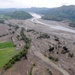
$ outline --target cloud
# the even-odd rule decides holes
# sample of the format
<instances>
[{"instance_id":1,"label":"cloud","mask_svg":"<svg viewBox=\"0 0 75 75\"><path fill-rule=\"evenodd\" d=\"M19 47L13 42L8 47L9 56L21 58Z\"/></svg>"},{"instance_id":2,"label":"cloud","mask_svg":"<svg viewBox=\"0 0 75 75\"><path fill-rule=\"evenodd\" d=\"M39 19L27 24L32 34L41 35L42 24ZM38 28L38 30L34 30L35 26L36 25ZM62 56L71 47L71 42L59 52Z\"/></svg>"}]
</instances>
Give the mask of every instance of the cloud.
<instances>
[{"instance_id":1,"label":"cloud","mask_svg":"<svg viewBox=\"0 0 75 75\"><path fill-rule=\"evenodd\" d=\"M0 0L0 8L21 8L34 7L51 7L49 8L54 7L58 7L62 5L71 5L71 4L75 5L75 0Z\"/></svg>"},{"instance_id":2,"label":"cloud","mask_svg":"<svg viewBox=\"0 0 75 75\"><path fill-rule=\"evenodd\" d=\"M0 0L0 2L14 2L14 0Z\"/></svg>"}]
</instances>

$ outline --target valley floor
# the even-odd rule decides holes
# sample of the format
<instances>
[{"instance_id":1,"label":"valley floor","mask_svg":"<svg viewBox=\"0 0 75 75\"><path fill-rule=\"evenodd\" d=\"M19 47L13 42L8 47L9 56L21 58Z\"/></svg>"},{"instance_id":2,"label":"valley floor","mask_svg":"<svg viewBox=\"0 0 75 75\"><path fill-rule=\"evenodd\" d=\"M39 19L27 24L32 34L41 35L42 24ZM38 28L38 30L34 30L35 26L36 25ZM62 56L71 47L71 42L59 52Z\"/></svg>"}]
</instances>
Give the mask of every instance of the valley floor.
<instances>
[{"instance_id":1,"label":"valley floor","mask_svg":"<svg viewBox=\"0 0 75 75\"><path fill-rule=\"evenodd\" d=\"M7 20L7 22L14 25L15 23L15 25L19 25L19 27L21 27L25 28L25 32L26 36L30 38L32 40L31 42L31 46L28 52L28 59L26 60L23 58L15 64L9 69L5 72L4 73L3 75L30 75L31 67L32 69L33 64L35 64L35 65L32 70L32 75L51 75L49 74L51 71L52 75L74 75L75 73L75 33L59 30L52 28L51 28L48 26L38 23L36 23L35 19L33 23L31 20L32 19L24 20L16 20L12 19L14 20ZM69 52L74 53L74 55L71 59L68 55L69 55L69 53L63 54L61 53L63 49L63 47L65 47L66 46L68 48ZM54 25L52 24L57 25L57 24L60 25L66 25L66 23L61 23L53 21L51 23L51 21L49 22L48 20L48 24L50 25ZM39 36L43 34L46 34L50 36L50 38L43 38L39 39L41 38L38 39ZM49 59L50 55L53 57L55 57L59 59L57 62L53 60ZM54 47L54 51L50 52L48 51L50 46ZM47 23L47 21L41 20L39 21L41 21ZM70 27L65 26L68 28ZM58 40L58 41L56 40L57 38Z\"/></svg>"}]
</instances>

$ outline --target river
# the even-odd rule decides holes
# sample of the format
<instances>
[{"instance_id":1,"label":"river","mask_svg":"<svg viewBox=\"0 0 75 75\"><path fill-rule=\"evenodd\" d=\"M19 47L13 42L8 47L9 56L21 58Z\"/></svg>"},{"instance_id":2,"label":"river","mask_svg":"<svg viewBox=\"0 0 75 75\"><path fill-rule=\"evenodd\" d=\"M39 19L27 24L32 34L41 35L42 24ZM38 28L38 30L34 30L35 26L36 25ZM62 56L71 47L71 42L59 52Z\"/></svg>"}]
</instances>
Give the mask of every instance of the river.
<instances>
[{"instance_id":1,"label":"river","mask_svg":"<svg viewBox=\"0 0 75 75\"><path fill-rule=\"evenodd\" d=\"M68 32L75 33L75 30L72 30L72 29L61 26L60 25L54 26L50 24L44 23L38 20L39 19L41 18L41 15L34 13L29 13L34 17L30 20L33 22L38 23L42 25L49 26L51 28L58 30L60 30Z\"/></svg>"}]
</instances>

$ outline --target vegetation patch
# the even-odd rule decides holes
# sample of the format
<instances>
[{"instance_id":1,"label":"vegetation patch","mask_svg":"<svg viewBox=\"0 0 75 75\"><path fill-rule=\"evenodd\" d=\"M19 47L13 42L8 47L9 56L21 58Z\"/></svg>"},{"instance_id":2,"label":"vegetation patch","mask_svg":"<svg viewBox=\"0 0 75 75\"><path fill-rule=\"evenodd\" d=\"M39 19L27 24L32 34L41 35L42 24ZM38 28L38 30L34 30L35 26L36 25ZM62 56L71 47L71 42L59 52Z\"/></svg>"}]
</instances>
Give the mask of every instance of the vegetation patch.
<instances>
[{"instance_id":1,"label":"vegetation patch","mask_svg":"<svg viewBox=\"0 0 75 75\"><path fill-rule=\"evenodd\" d=\"M64 46L62 51L61 52L62 54L69 53L69 49L65 46Z\"/></svg>"},{"instance_id":2,"label":"vegetation patch","mask_svg":"<svg viewBox=\"0 0 75 75\"><path fill-rule=\"evenodd\" d=\"M53 61L57 61L55 62L59 61L59 59L55 57L51 56L49 56L49 59Z\"/></svg>"},{"instance_id":3,"label":"vegetation patch","mask_svg":"<svg viewBox=\"0 0 75 75\"><path fill-rule=\"evenodd\" d=\"M14 47L9 47L11 48L7 48L0 50L0 68L2 68L12 57L18 53L18 51L16 51Z\"/></svg>"},{"instance_id":4,"label":"vegetation patch","mask_svg":"<svg viewBox=\"0 0 75 75\"><path fill-rule=\"evenodd\" d=\"M72 5L68 6L64 6L66 5L56 8L52 8L48 10L45 11L45 10L39 12L45 16L42 16L43 19L49 20L62 21L70 21L74 22L75 20L75 6Z\"/></svg>"},{"instance_id":5,"label":"vegetation patch","mask_svg":"<svg viewBox=\"0 0 75 75\"><path fill-rule=\"evenodd\" d=\"M73 23L69 23L69 26L75 28L75 22L71 22Z\"/></svg>"},{"instance_id":6,"label":"vegetation patch","mask_svg":"<svg viewBox=\"0 0 75 75\"><path fill-rule=\"evenodd\" d=\"M50 36L48 34L44 33L45 34L39 34L41 35L36 38L38 39L46 38L50 38Z\"/></svg>"},{"instance_id":7,"label":"vegetation patch","mask_svg":"<svg viewBox=\"0 0 75 75\"><path fill-rule=\"evenodd\" d=\"M5 16L10 16L11 18L18 19L28 19L33 17L28 13L24 11L22 11L16 10L16 11L9 13L5 14Z\"/></svg>"},{"instance_id":8,"label":"vegetation patch","mask_svg":"<svg viewBox=\"0 0 75 75\"><path fill-rule=\"evenodd\" d=\"M2 19L0 19L0 23L4 24L4 20Z\"/></svg>"},{"instance_id":9,"label":"vegetation patch","mask_svg":"<svg viewBox=\"0 0 75 75\"><path fill-rule=\"evenodd\" d=\"M28 32L35 32L35 30L31 29L29 30L26 31Z\"/></svg>"},{"instance_id":10,"label":"vegetation patch","mask_svg":"<svg viewBox=\"0 0 75 75\"><path fill-rule=\"evenodd\" d=\"M68 57L73 58L74 54L74 53L69 52L68 55Z\"/></svg>"},{"instance_id":11,"label":"vegetation patch","mask_svg":"<svg viewBox=\"0 0 75 75\"><path fill-rule=\"evenodd\" d=\"M54 47L49 46L49 52L52 52L54 49Z\"/></svg>"},{"instance_id":12,"label":"vegetation patch","mask_svg":"<svg viewBox=\"0 0 75 75\"><path fill-rule=\"evenodd\" d=\"M15 45L11 42L3 42L1 43L0 44L0 49L12 47Z\"/></svg>"},{"instance_id":13,"label":"vegetation patch","mask_svg":"<svg viewBox=\"0 0 75 75\"><path fill-rule=\"evenodd\" d=\"M35 67L35 64L33 64L30 70L29 75L32 75L33 68Z\"/></svg>"},{"instance_id":14,"label":"vegetation patch","mask_svg":"<svg viewBox=\"0 0 75 75\"><path fill-rule=\"evenodd\" d=\"M47 70L49 74L50 75L52 75L52 71L51 73L50 69L47 69Z\"/></svg>"}]
</instances>

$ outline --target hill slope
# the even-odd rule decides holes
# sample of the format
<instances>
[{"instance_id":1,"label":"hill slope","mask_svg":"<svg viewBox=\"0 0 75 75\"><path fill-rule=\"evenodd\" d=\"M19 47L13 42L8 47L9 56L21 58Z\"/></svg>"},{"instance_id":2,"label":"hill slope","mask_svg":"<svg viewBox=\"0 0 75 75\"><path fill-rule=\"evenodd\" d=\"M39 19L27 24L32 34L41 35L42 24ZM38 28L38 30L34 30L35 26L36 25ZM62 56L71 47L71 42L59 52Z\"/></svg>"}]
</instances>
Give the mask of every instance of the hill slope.
<instances>
[{"instance_id":1,"label":"hill slope","mask_svg":"<svg viewBox=\"0 0 75 75\"><path fill-rule=\"evenodd\" d=\"M44 19L49 20L54 20L58 21L67 20L75 21L75 6L73 5L69 5L71 6L64 6L56 8L52 8L47 11L41 11L40 13L44 14L46 16L41 17Z\"/></svg>"},{"instance_id":2,"label":"hill slope","mask_svg":"<svg viewBox=\"0 0 75 75\"><path fill-rule=\"evenodd\" d=\"M32 16L28 13L24 11L19 10L16 10L12 11L8 11L2 14L2 12L0 15L9 16L10 18L19 19L25 19L32 18Z\"/></svg>"}]
</instances>

